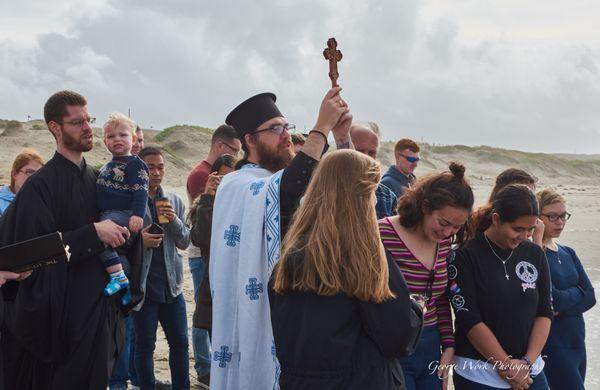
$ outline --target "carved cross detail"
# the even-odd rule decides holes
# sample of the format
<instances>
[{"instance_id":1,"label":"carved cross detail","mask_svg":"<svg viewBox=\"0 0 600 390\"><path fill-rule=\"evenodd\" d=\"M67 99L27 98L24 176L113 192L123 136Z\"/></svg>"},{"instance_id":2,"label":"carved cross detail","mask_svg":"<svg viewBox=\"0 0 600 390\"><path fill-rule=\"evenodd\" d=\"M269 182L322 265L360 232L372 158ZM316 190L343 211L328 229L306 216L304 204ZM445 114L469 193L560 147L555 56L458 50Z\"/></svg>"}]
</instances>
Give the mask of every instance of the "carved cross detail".
<instances>
[{"instance_id":1,"label":"carved cross detail","mask_svg":"<svg viewBox=\"0 0 600 390\"><path fill-rule=\"evenodd\" d=\"M329 77L332 83L332 87L338 87L337 80L339 76L337 66L337 62L341 61L342 57L341 51L337 50L337 43L335 38L330 38L327 42L327 48L323 52L325 59L329 61Z\"/></svg>"}]
</instances>

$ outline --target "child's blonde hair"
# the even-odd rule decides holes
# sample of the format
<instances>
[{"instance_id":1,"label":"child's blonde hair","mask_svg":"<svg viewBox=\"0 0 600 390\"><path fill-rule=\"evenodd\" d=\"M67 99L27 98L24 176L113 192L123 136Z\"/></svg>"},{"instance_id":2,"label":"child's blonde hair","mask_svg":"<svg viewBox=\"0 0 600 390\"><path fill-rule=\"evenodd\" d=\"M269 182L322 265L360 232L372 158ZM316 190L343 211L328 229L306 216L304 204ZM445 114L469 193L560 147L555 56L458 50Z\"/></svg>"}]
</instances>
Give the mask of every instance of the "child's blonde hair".
<instances>
[{"instance_id":1,"label":"child's blonde hair","mask_svg":"<svg viewBox=\"0 0 600 390\"><path fill-rule=\"evenodd\" d=\"M107 130L114 129L120 125L126 125L129 129L135 141L135 131L137 127L136 123L128 117L121 113L118 112L110 114L108 119L103 126L104 135L106 135Z\"/></svg>"}]
</instances>

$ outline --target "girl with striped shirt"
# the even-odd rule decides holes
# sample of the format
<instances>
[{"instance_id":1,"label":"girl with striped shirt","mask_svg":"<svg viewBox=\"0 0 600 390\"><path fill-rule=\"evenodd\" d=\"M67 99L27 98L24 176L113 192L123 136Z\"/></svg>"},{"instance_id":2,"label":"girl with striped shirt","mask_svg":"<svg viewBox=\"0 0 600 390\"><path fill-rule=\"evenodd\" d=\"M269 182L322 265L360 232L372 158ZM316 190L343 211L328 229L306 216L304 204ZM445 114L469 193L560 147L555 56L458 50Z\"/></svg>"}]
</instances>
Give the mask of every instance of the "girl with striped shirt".
<instances>
[{"instance_id":1,"label":"girl with striped shirt","mask_svg":"<svg viewBox=\"0 0 600 390\"><path fill-rule=\"evenodd\" d=\"M425 390L446 388L448 379L448 370L454 358L454 339L450 305L447 294L448 280L447 258L451 255L451 245L453 237L462 230L472 210L474 198L471 188L464 176L465 167L458 163L451 163L448 171L428 176L418 180L398 201L397 216L385 218L379 221L380 234L385 248L391 255L402 272L411 294L421 296L425 301L426 312L424 320L424 328L416 351L409 357L400 359L408 390L416 389Z\"/></svg>"}]
</instances>

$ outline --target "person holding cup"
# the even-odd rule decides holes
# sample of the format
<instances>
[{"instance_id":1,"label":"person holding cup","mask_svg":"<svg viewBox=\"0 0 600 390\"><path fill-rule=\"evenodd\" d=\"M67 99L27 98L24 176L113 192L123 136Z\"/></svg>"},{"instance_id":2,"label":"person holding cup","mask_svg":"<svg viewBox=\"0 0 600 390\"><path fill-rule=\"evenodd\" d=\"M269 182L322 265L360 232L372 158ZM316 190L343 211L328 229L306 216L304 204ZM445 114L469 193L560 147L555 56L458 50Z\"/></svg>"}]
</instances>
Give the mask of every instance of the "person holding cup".
<instances>
[{"instance_id":1,"label":"person holding cup","mask_svg":"<svg viewBox=\"0 0 600 390\"><path fill-rule=\"evenodd\" d=\"M172 389L189 389L189 361L186 307L183 295L183 268L182 257L178 250L185 250L190 242L190 231L184 222L185 207L183 199L174 194L163 190L161 186L165 173L165 160L161 151L153 147L146 147L140 151L139 156L148 166L149 174L149 198L144 219L144 228L142 232L144 251L140 288L145 294L145 299L134 310L134 324L136 336L135 351L135 365L139 385L142 389L153 388L157 385L154 374L153 352L155 347L157 326L159 322L165 333L169 347L169 364L171 371Z\"/></svg>"}]
</instances>

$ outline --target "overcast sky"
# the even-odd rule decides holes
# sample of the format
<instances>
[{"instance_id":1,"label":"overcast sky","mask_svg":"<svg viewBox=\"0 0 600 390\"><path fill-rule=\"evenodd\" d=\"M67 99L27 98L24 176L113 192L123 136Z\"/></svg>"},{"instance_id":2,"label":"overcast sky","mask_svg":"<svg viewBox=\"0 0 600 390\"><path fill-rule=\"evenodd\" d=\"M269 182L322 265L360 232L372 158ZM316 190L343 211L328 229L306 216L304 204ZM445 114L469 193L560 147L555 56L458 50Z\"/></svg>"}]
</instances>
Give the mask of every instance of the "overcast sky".
<instances>
[{"instance_id":1,"label":"overcast sky","mask_svg":"<svg viewBox=\"0 0 600 390\"><path fill-rule=\"evenodd\" d=\"M183 123L215 127L222 123L230 110L247 97L267 90L277 94L280 110L301 129L310 130L316 119L319 103L329 86L327 63L321 54L328 38L335 35L344 57L339 67L343 95L357 120L378 122L386 140L407 137L442 144L488 145L534 151L600 154L600 1L532 0L349 1L280 0L258 1L138 0L0 1L0 118L14 119L41 118L43 103L54 91L71 88L87 96L90 112L102 122L110 112L131 109L132 117L144 127L157 129Z\"/></svg>"}]
</instances>

